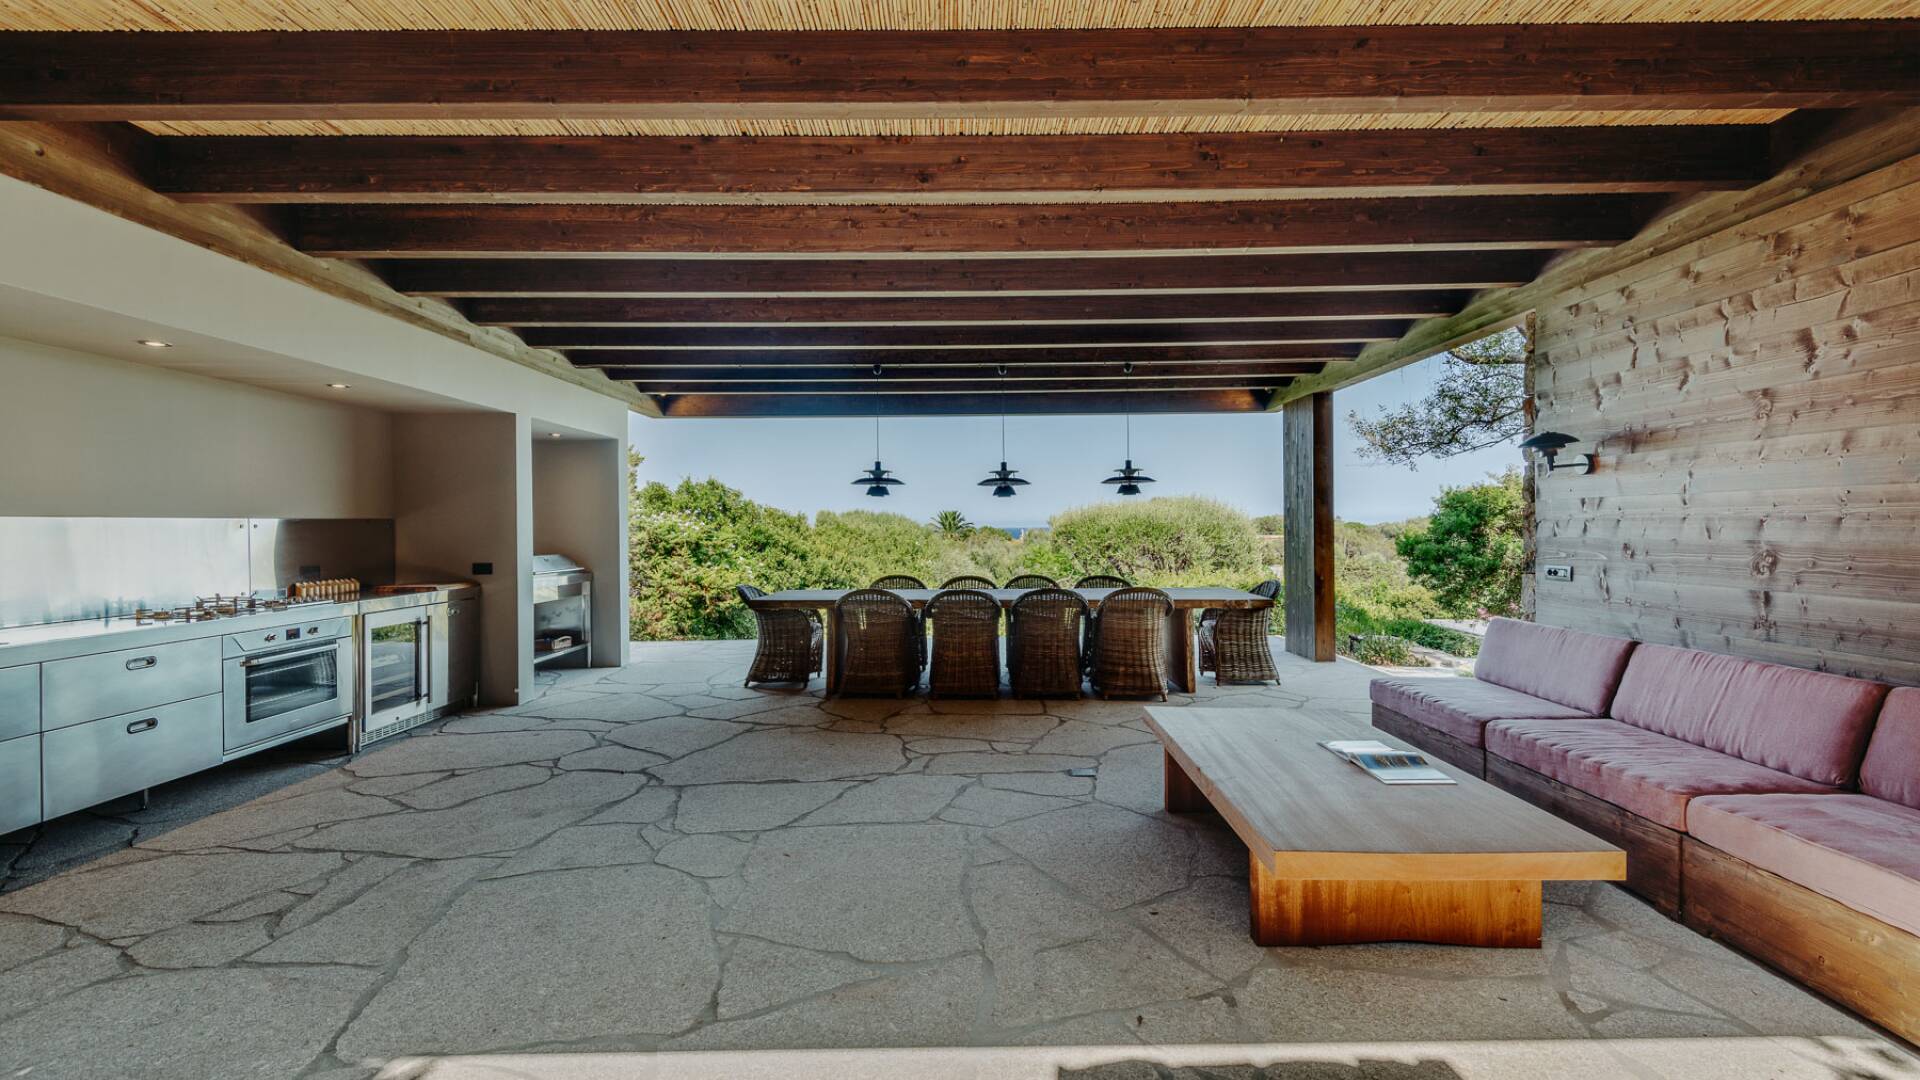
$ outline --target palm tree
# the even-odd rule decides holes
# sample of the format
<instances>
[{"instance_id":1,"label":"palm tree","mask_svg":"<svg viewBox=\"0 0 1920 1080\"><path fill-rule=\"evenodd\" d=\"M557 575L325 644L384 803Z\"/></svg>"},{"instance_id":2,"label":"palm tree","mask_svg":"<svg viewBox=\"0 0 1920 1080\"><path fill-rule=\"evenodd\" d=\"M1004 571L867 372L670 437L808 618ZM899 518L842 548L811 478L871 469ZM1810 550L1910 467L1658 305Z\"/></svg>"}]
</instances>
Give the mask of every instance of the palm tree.
<instances>
[{"instance_id":1,"label":"palm tree","mask_svg":"<svg viewBox=\"0 0 1920 1080\"><path fill-rule=\"evenodd\" d=\"M945 536L951 539L962 539L972 534L976 527L958 510L946 510L940 512L931 520L931 524Z\"/></svg>"}]
</instances>

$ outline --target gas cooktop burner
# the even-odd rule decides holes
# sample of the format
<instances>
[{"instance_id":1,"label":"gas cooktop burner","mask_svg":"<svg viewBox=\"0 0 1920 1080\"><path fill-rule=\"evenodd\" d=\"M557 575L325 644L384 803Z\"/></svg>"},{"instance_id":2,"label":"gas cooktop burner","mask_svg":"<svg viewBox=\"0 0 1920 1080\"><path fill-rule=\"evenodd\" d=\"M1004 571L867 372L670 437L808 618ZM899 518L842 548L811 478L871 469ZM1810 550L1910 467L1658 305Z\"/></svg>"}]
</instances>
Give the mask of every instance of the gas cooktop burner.
<instances>
[{"instance_id":1,"label":"gas cooktop burner","mask_svg":"<svg viewBox=\"0 0 1920 1080\"><path fill-rule=\"evenodd\" d=\"M217 594L211 597L197 598L193 604L161 609L137 608L133 614L137 625L202 622L247 615L285 611L291 608L321 601L317 599L300 598L241 596L228 596Z\"/></svg>"}]
</instances>

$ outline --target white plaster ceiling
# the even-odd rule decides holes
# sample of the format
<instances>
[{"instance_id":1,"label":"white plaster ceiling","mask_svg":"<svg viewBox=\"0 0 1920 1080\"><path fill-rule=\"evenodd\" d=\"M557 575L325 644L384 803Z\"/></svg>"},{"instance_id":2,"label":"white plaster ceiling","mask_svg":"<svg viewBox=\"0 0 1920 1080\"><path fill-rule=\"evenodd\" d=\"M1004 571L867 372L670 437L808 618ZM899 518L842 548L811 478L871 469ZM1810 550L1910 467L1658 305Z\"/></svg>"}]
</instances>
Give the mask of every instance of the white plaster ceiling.
<instances>
[{"instance_id":1,"label":"white plaster ceiling","mask_svg":"<svg viewBox=\"0 0 1920 1080\"><path fill-rule=\"evenodd\" d=\"M0 335L293 394L386 411L470 411L472 405L415 388L384 382L317 363L266 351L6 285L0 283ZM170 342L171 348L156 348L138 344L142 339ZM348 390L333 389L329 383L348 383Z\"/></svg>"}]
</instances>

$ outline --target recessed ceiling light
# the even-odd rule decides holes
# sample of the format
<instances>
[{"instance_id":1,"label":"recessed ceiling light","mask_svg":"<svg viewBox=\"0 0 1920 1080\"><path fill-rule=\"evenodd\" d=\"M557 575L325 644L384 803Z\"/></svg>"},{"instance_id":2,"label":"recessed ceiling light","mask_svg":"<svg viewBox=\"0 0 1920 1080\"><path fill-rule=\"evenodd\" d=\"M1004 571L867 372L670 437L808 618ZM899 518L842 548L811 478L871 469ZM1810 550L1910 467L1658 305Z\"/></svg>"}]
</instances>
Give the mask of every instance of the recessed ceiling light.
<instances>
[{"instance_id":1,"label":"recessed ceiling light","mask_svg":"<svg viewBox=\"0 0 1920 1080\"><path fill-rule=\"evenodd\" d=\"M561 433L557 432L552 432L548 434L550 438L562 438Z\"/></svg>"},{"instance_id":2,"label":"recessed ceiling light","mask_svg":"<svg viewBox=\"0 0 1920 1080\"><path fill-rule=\"evenodd\" d=\"M156 349L171 348L172 343L155 339L137 339L137 344L147 347Z\"/></svg>"},{"instance_id":3,"label":"recessed ceiling light","mask_svg":"<svg viewBox=\"0 0 1920 1080\"><path fill-rule=\"evenodd\" d=\"M335 382L326 384L330 389L337 390L345 390L351 388L349 384Z\"/></svg>"}]
</instances>

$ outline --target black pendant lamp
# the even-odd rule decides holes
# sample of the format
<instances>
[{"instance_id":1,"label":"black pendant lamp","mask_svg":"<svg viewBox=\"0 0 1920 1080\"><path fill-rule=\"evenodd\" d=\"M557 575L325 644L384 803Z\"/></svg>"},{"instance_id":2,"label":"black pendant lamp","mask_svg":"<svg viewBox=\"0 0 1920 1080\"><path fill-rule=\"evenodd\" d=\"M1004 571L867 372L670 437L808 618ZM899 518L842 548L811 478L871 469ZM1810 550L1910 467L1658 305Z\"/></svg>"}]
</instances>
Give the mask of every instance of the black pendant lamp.
<instances>
[{"instance_id":1,"label":"black pendant lamp","mask_svg":"<svg viewBox=\"0 0 1920 1080\"><path fill-rule=\"evenodd\" d=\"M1017 486L1027 486L1031 482L1017 477L1017 470L1008 469L1006 450L1005 378L1007 374L1007 366L1001 365L998 370L1001 381L1001 414L1000 418L1002 459L997 470L990 471L988 477L979 482L977 486L991 486L993 497L1011 497L1015 495Z\"/></svg>"},{"instance_id":2,"label":"black pendant lamp","mask_svg":"<svg viewBox=\"0 0 1920 1080\"><path fill-rule=\"evenodd\" d=\"M851 482L856 485L867 485L866 495L873 497L888 497L890 487L903 485L904 481L894 477L889 470L884 469L880 456L879 431L879 416L876 406L876 414L874 418L875 442L875 460L873 466L862 476Z\"/></svg>"},{"instance_id":3,"label":"black pendant lamp","mask_svg":"<svg viewBox=\"0 0 1920 1080\"><path fill-rule=\"evenodd\" d=\"M1126 458L1124 467L1101 482L1105 485L1117 485L1116 494L1123 496L1139 495L1141 491L1140 484L1155 483L1154 478L1144 475L1143 471L1135 467L1131 458L1131 417L1130 412L1126 416ZM1125 369L1127 373L1131 373L1132 365L1128 364Z\"/></svg>"}]
</instances>

